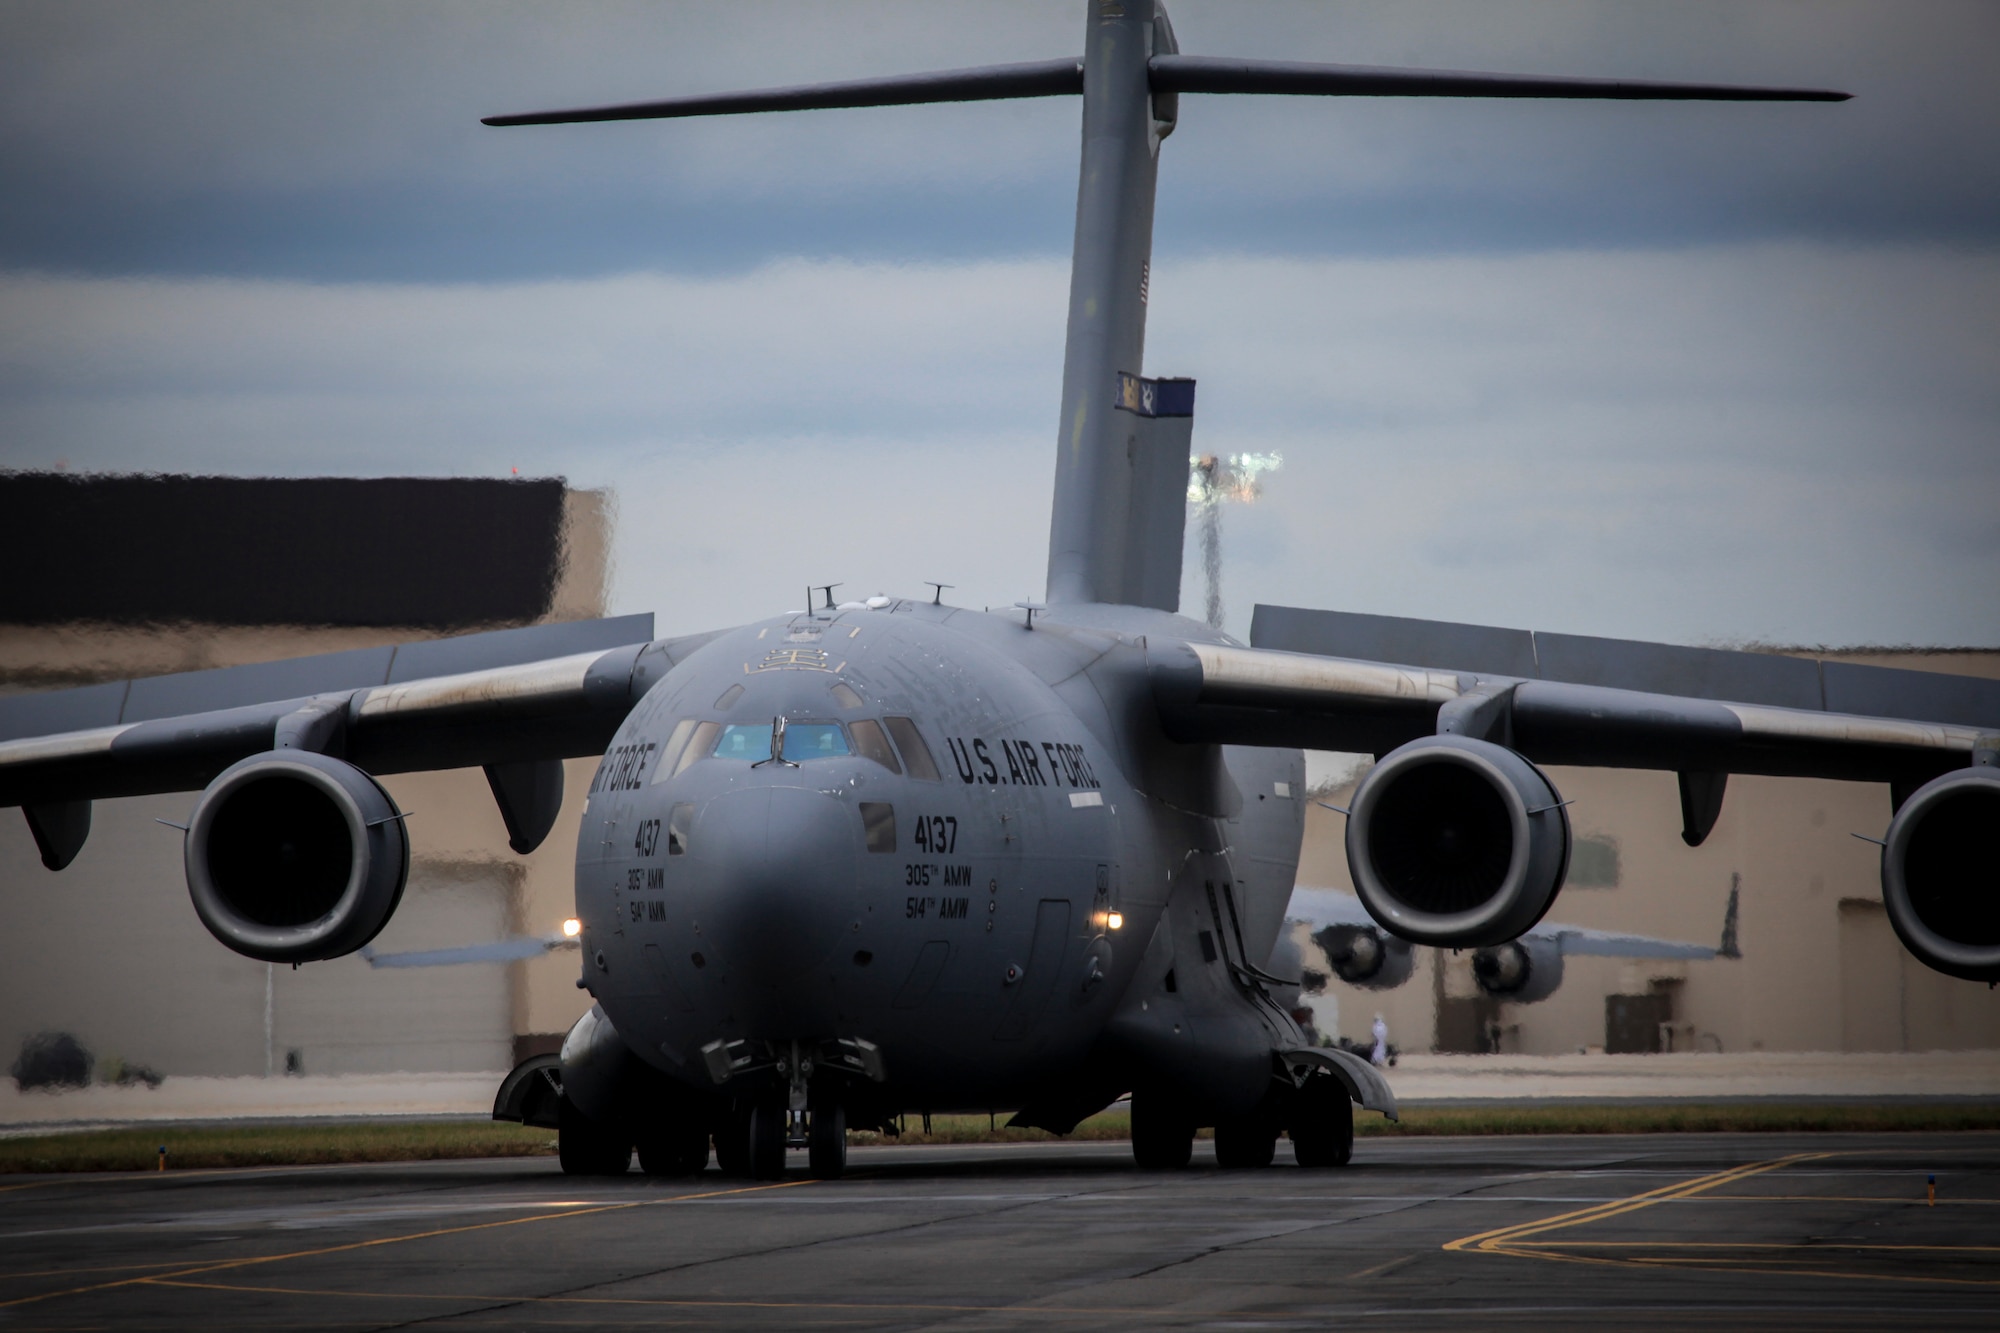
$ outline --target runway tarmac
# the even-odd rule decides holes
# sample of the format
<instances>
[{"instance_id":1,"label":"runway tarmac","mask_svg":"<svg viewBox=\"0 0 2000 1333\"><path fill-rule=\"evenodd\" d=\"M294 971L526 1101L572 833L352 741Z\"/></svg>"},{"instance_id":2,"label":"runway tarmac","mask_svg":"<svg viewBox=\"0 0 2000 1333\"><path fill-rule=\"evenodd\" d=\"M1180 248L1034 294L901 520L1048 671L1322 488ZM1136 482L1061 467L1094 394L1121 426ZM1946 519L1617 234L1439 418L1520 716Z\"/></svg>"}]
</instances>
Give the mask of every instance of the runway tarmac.
<instances>
[{"instance_id":1,"label":"runway tarmac","mask_svg":"<svg viewBox=\"0 0 2000 1333\"><path fill-rule=\"evenodd\" d=\"M2000 1328L2000 1134L1780 1136L1727 1135L1363 1140L1351 1169L1309 1172L1290 1166L1222 1173L1201 1144L1194 1168L1173 1174L1136 1171L1123 1143L857 1149L843 1181L744 1182L709 1173L693 1180L563 1178L550 1159L0 1179L0 1328L384 1329L418 1323L467 1328L792 1327L884 1329L1426 1327L1527 1327Z\"/></svg>"}]
</instances>

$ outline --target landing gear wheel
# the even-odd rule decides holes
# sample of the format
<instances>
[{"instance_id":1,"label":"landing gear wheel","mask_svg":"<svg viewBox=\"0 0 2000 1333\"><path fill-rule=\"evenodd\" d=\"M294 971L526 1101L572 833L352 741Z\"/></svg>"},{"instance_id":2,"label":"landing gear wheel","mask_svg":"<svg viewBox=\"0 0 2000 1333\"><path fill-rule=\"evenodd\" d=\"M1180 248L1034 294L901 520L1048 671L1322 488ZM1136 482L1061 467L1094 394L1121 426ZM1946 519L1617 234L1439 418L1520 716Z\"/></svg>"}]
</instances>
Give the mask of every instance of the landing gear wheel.
<instances>
[{"instance_id":1,"label":"landing gear wheel","mask_svg":"<svg viewBox=\"0 0 2000 1333\"><path fill-rule=\"evenodd\" d=\"M844 1172L847 1148L845 1108L836 1100L828 1098L813 1101L810 1114L808 1167L810 1176L819 1179L838 1179Z\"/></svg>"},{"instance_id":2,"label":"landing gear wheel","mask_svg":"<svg viewBox=\"0 0 2000 1333\"><path fill-rule=\"evenodd\" d=\"M1138 1167L1145 1170L1168 1170L1185 1168L1191 1160L1195 1131L1193 1124L1171 1104L1154 1095L1139 1093L1132 1098L1131 1127L1133 1157Z\"/></svg>"},{"instance_id":3,"label":"landing gear wheel","mask_svg":"<svg viewBox=\"0 0 2000 1333\"><path fill-rule=\"evenodd\" d=\"M622 1175L628 1170L632 1151L630 1144L585 1114L564 1097L558 1101L558 1156L563 1173L574 1175Z\"/></svg>"},{"instance_id":4,"label":"landing gear wheel","mask_svg":"<svg viewBox=\"0 0 2000 1333\"><path fill-rule=\"evenodd\" d=\"M1274 1160L1277 1128L1261 1109L1244 1116L1220 1122L1216 1125L1214 1141L1217 1165L1225 1169L1247 1169L1268 1167Z\"/></svg>"},{"instance_id":5,"label":"landing gear wheel","mask_svg":"<svg viewBox=\"0 0 2000 1333\"><path fill-rule=\"evenodd\" d=\"M715 1152L718 1168L726 1175L742 1178L752 1175L750 1144L750 1113L748 1109L731 1108L720 1116L713 1129Z\"/></svg>"},{"instance_id":6,"label":"landing gear wheel","mask_svg":"<svg viewBox=\"0 0 2000 1333\"><path fill-rule=\"evenodd\" d=\"M1339 1079L1324 1073L1310 1078L1299 1091L1290 1132L1297 1166L1309 1168L1328 1168L1346 1166L1352 1158L1354 1130L1353 1104L1346 1089Z\"/></svg>"},{"instance_id":7,"label":"landing gear wheel","mask_svg":"<svg viewBox=\"0 0 2000 1333\"><path fill-rule=\"evenodd\" d=\"M682 1177L696 1175L706 1168L709 1156L708 1130L698 1122L672 1120L652 1127L639 1137L636 1147L641 1169L650 1176Z\"/></svg>"},{"instance_id":8,"label":"landing gear wheel","mask_svg":"<svg viewBox=\"0 0 2000 1333\"><path fill-rule=\"evenodd\" d=\"M750 1112L748 1141L749 1155L749 1174L756 1179L780 1179L784 1174L786 1161L787 1110L781 1103L759 1103Z\"/></svg>"}]
</instances>

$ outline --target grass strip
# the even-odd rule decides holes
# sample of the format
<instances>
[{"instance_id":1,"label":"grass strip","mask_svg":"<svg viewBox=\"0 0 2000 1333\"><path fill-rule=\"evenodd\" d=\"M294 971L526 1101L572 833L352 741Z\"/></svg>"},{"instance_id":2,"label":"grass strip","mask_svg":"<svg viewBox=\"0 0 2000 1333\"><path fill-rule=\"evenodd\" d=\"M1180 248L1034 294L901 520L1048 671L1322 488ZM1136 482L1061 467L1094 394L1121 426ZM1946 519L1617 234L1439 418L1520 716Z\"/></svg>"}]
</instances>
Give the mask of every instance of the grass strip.
<instances>
[{"instance_id":1,"label":"grass strip","mask_svg":"<svg viewBox=\"0 0 2000 1333\"><path fill-rule=\"evenodd\" d=\"M135 1127L0 1140L0 1174L155 1170L162 1144L167 1148L169 1170L553 1155L557 1141L553 1131L488 1120L283 1125Z\"/></svg>"},{"instance_id":2,"label":"grass strip","mask_svg":"<svg viewBox=\"0 0 2000 1333\"><path fill-rule=\"evenodd\" d=\"M170 1170L553 1155L557 1139L552 1131L490 1121L413 1122L127 1128L0 1140L0 1174L154 1170L161 1144L168 1148ZM1399 1124L1365 1112L1356 1114L1359 1137L1585 1134L2000 1131L2000 1104L1892 1104L1746 1103L1742 1104L1644 1105L1624 1104L1406 1108ZM850 1137L854 1144L950 1145L1054 1141L1058 1137L1039 1129L1008 1129L982 1115L933 1115L928 1135L915 1115L900 1138L858 1131ZM1129 1139L1129 1112L1103 1111L1081 1123L1067 1140L1116 1141Z\"/></svg>"},{"instance_id":3,"label":"grass strip","mask_svg":"<svg viewBox=\"0 0 2000 1333\"><path fill-rule=\"evenodd\" d=\"M1405 1107L1398 1123L1357 1109L1356 1129L1358 1137L1761 1132L1848 1132L2000 1130L2000 1104L1911 1104L1761 1103L1731 1104L1560 1104L1532 1106ZM986 1115L935 1115L928 1135L922 1132L920 1117L908 1116L900 1138L856 1132L854 1143L952 1144L1050 1141L1057 1137L1042 1130L991 1128ZM1122 1140L1130 1137L1129 1113L1121 1110L1101 1113L1081 1122L1069 1140Z\"/></svg>"},{"instance_id":4,"label":"grass strip","mask_svg":"<svg viewBox=\"0 0 2000 1333\"><path fill-rule=\"evenodd\" d=\"M1513 1107L1415 1107L1403 1109L1401 1123L1391 1123L1374 1114L1356 1113L1357 1136L1512 1135L1561 1134L1882 1132L2000 1130L2000 1103L1870 1104L1753 1102L1714 1104L1562 1104Z\"/></svg>"}]
</instances>

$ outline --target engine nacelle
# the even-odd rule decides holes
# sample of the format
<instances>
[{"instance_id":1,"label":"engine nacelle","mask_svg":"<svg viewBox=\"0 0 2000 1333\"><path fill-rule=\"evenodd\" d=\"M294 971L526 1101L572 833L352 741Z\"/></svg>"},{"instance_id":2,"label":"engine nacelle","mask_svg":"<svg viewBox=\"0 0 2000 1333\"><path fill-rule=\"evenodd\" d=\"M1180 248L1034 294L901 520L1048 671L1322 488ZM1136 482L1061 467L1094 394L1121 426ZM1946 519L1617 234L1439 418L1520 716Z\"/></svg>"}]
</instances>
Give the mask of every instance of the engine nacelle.
<instances>
[{"instance_id":1,"label":"engine nacelle","mask_svg":"<svg viewBox=\"0 0 2000 1333\"><path fill-rule=\"evenodd\" d=\"M1541 920L1565 879L1571 846L1570 824L1561 800L1546 777L1526 758L1495 744L1455 735L1436 735L1411 742L1390 753L1367 774L1356 791L1346 831L1346 852L1357 893L1375 920L1406 941L1450 947L1479 947L1512 941Z\"/></svg>"},{"instance_id":2,"label":"engine nacelle","mask_svg":"<svg viewBox=\"0 0 2000 1333\"><path fill-rule=\"evenodd\" d=\"M1409 943L1370 926L1341 924L1325 927L1311 937L1325 954L1334 974L1346 983L1370 989L1392 989L1408 980L1414 968L1415 955Z\"/></svg>"},{"instance_id":3,"label":"engine nacelle","mask_svg":"<svg viewBox=\"0 0 2000 1333\"><path fill-rule=\"evenodd\" d=\"M2000 982L2000 879L1996 879L1995 856L2000 850L2000 769L1972 766L1931 781L1908 798L1891 823L1882 854L1882 893L1891 924L1908 950L1924 964L1946 974L1975 981Z\"/></svg>"},{"instance_id":4,"label":"engine nacelle","mask_svg":"<svg viewBox=\"0 0 2000 1333\"><path fill-rule=\"evenodd\" d=\"M1528 937L1479 949L1472 955L1471 966L1475 979L1482 992L1492 997L1518 1003L1530 1003L1548 998L1562 984L1563 958L1559 942L1552 939Z\"/></svg>"},{"instance_id":5,"label":"engine nacelle","mask_svg":"<svg viewBox=\"0 0 2000 1333\"><path fill-rule=\"evenodd\" d=\"M342 956L361 948L376 936L398 905L408 875L409 849L401 815L387 793L365 772L340 760L303 750L271 751L242 760L219 775L199 797L185 840L185 872L194 906L205 926L229 949L266 962L295 963Z\"/></svg>"}]
</instances>

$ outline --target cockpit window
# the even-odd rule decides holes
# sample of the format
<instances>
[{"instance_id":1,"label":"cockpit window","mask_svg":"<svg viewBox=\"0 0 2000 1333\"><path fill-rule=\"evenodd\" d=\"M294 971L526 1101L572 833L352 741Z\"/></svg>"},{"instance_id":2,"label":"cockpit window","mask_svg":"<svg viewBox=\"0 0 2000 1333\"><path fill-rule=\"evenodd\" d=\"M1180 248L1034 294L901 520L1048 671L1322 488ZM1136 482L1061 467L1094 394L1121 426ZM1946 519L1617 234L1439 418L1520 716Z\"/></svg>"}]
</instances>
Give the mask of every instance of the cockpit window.
<instances>
[{"instance_id":1,"label":"cockpit window","mask_svg":"<svg viewBox=\"0 0 2000 1333\"><path fill-rule=\"evenodd\" d=\"M783 758L794 762L848 755L851 751L845 733L838 723L788 723L785 733ZM713 750L714 757L755 762L770 759L772 726L768 723L760 724L733 724L723 727Z\"/></svg>"},{"instance_id":2,"label":"cockpit window","mask_svg":"<svg viewBox=\"0 0 2000 1333\"><path fill-rule=\"evenodd\" d=\"M650 783L656 785L666 780L679 770L681 757L697 724L694 719L681 719L675 725L662 751Z\"/></svg>"},{"instance_id":3,"label":"cockpit window","mask_svg":"<svg viewBox=\"0 0 2000 1333\"><path fill-rule=\"evenodd\" d=\"M901 773L901 767L880 724L872 720L858 720L848 725L856 752L863 757L878 763L893 773Z\"/></svg>"},{"instance_id":4,"label":"cockpit window","mask_svg":"<svg viewBox=\"0 0 2000 1333\"><path fill-rule=\"evenodd\" d=\"M838 705L844 709L857 709L864 706L864 701L858 693L844 682L837 681L830 688L830 692Z\"/></svg>"},{"instance_id":5,"label":"cockpit window","mask_svg":"<svg viewBox=\"0 0 2000 1333\"><path fill-rule=\"evenodd\" d=\"M902 755L906 768L912 777L929 781L940 781L941 777L927 746L913 721L906 717L886 717L884 721Z\"/></svg>"}]
</instances>

